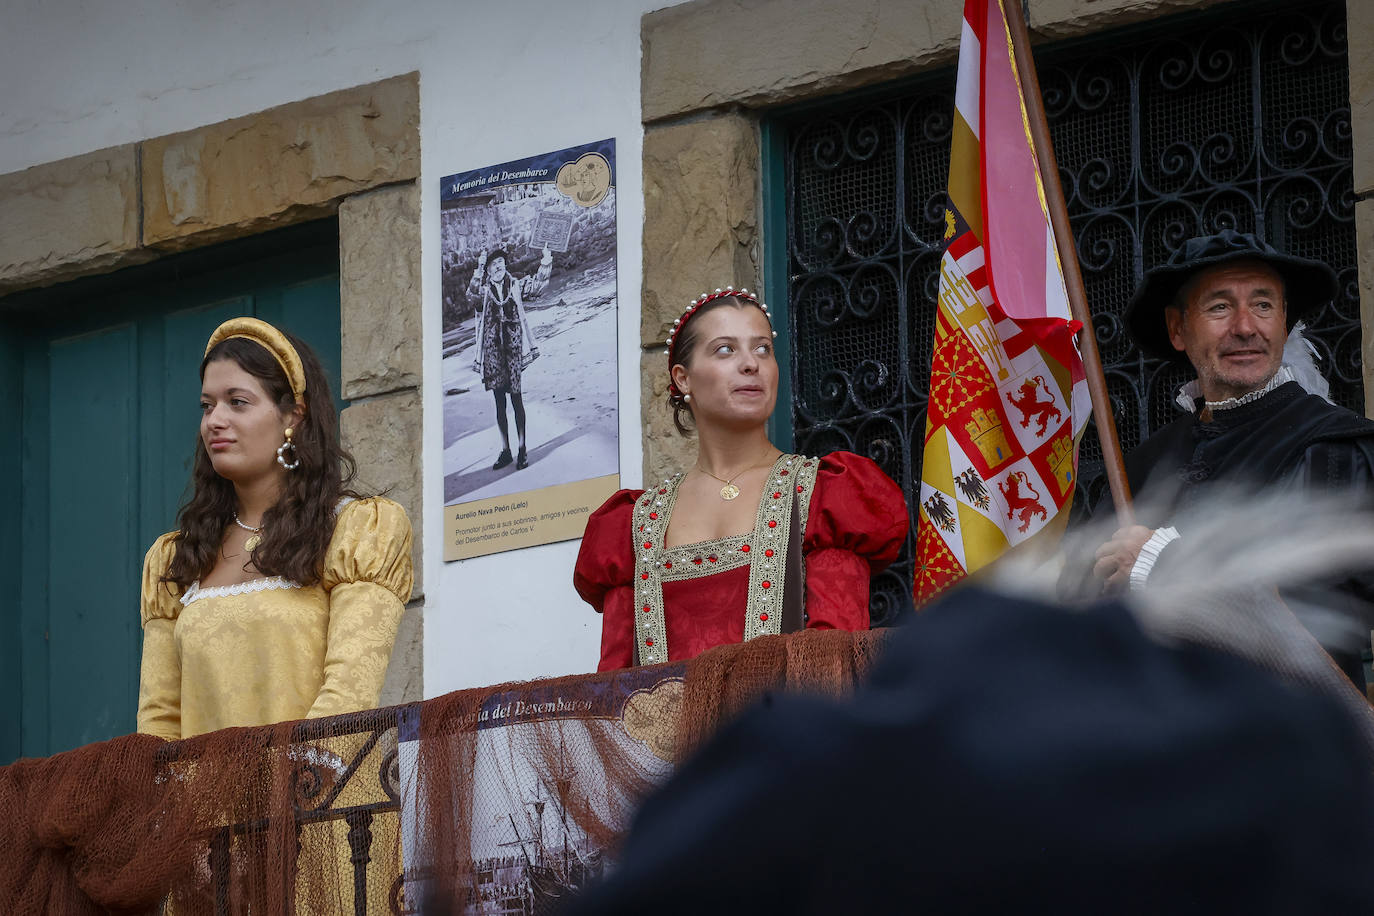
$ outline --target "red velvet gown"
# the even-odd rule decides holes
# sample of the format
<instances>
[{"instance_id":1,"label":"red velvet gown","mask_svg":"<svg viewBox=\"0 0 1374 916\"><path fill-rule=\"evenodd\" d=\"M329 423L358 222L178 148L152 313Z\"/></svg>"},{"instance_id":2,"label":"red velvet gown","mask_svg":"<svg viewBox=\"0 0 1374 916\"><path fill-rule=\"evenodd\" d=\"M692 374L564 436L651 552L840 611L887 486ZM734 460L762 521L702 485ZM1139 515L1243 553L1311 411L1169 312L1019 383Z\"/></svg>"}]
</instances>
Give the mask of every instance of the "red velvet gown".
<instances>
[{"instance_id":1,"label":"red velvet gown","mask_svg":"<svg viewBox=\"0 0 1374 916\"><path fill-rule=\"evenodd\" d=\"M836 452L819 460L805 518L802 540L805 563L805 606L808 628L868 629L869 577L889 565L899 553L907 533L908 515L902 491L870 460L848 452ZM752 563L764 561L753 537L747 534L668 549L667 554L692 573L692 578L662 582L662 601L669 660L688 659L713 646L741 641L744 637ZM639 600L636 594L636 526L631 523L644 490L621 490L611 496L589 519L574 572L574 584L581 597L603 614L601 672L633 665ZM773 496L765 488L763 502ZM666 515L659 530L668 528ZM716 573L711 568L731 566Z\"/></svg>"}]
</instances>

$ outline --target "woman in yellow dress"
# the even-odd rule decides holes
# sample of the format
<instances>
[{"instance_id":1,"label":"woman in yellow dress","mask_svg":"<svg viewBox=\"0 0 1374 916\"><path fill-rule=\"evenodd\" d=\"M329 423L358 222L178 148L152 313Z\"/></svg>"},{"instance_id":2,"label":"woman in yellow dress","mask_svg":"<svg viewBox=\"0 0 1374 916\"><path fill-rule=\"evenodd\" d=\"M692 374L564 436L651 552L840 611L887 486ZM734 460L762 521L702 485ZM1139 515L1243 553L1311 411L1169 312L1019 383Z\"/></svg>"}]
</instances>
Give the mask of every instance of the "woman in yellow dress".
<instances>
[{"instance_id":1,"label":"woman in yellow dress","mask_svg":"<svg viewBox=\"0 0 1374 916\"><path fill-rule=\"evenodd\" d=\"M403 508L384 498L362 498L350 489L354 462L340 446L330 389L316 355L299 340L258 319L240 318L226 322L211 335L201 367L201 418L193 471L194 494L179 514L179 529L159 537L145 557L141 607L144 635L137 731L175 740L218 729L332 715L376 706L402 612L412 588L411 529Z\"/></svg>"}]
</instances>

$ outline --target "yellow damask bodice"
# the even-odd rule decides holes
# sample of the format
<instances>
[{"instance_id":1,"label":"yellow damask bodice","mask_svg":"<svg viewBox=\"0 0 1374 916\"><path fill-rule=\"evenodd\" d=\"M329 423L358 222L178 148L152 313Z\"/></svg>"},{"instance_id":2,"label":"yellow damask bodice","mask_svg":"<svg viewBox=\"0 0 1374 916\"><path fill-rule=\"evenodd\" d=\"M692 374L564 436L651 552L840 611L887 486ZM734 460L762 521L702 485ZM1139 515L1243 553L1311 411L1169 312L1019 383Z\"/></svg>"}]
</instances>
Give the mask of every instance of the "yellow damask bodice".
<instances>
[{"instance_id":1,"label":"yellow damask bodice","mask_svg":"<svg viewBox=\"0 0 1374 916\"><path fill-rule=\"evenodd\" d=\"M177 587L160 581L174 555L176 532L161 536L149 550L144 567L141 612L144 634L137 731L175 740L223 728L333 715L376 706L400 619L412 588L411 529L403 508L388 499L374 498L350 502L339 511L321 582L304 588L278 577L204 590L193 584L183 595Z\"/></svg>"}]
</instances>

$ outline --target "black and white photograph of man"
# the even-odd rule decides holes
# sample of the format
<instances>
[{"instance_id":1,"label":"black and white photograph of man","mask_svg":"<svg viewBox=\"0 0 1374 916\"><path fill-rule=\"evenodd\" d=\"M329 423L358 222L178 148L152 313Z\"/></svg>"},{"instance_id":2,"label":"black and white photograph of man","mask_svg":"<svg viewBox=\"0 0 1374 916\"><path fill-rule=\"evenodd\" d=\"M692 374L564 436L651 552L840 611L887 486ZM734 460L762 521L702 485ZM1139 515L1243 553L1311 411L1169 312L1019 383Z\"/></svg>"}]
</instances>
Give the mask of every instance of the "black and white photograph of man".
<instances>
[{"instance_id":1,"label":"black and white photograph of man","mask_svg":"<svg viewBox=\"0 0 1374 916\"><path fill-rule=\"evenodd\" d=\"M613 140L443 178L441 236L443 272L444 500L448 506L618 473L616 327L616 232ZM602 176L603 186L587 194L587 176Z\"/></svg>"}]
</instances>

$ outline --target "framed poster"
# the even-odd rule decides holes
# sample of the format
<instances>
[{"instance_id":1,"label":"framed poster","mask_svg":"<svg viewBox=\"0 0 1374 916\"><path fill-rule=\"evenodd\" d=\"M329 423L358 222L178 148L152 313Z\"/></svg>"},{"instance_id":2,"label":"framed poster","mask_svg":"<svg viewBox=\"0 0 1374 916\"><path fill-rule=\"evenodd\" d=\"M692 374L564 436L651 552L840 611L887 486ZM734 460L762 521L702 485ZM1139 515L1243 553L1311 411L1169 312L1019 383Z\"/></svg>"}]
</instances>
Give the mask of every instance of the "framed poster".
<instances>
[{"instance_id":1,"label":"framed poster","mask_svg":"<svg viewBox=\"0 0 1374 916\"><path fill-rule=\"evenodd\" d=\"M617 339L617 253L614 139L610 139L445 177L441 188L442 341L445 561L581 537L587 516L619 486Z\"/></svg>"}]
</instances>

